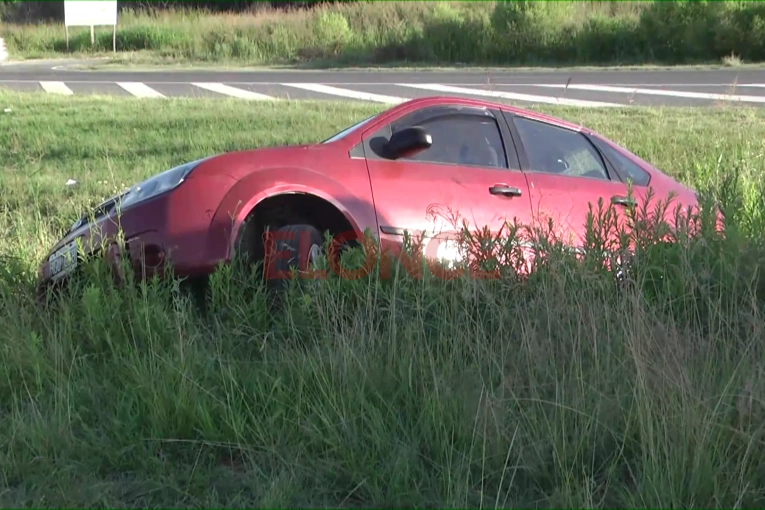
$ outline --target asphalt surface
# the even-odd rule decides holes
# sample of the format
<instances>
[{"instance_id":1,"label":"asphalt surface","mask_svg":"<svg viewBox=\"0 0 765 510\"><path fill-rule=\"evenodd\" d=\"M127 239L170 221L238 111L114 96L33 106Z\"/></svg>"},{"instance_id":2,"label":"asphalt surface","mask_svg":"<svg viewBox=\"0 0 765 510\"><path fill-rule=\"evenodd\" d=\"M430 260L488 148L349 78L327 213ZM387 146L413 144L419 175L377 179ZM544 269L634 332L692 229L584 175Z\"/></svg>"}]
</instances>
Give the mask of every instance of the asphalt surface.
<instances>
[{"instance_id":1,"label":"asphalt surface","mask_svg":"<svg viewBox=\"0 0 765 510\"><path fill-rule=\"evenodd\" d=\"M432 71L334 71L266 70L262 71L136 70L89 70L73 69L74 61L62 62L49 61L0 66L0 87L12 90L71 95L95 94L149 98L170 97L232 97L251 100L300 99L356 100L393 104L417 97L440 95L482 98L516 104L564 104L587 107L643 105L700 106L730 103L765 106L765 69L653 70L535 71L492 70L488 71L456 70Z\"/></svg>"}]
</instances>

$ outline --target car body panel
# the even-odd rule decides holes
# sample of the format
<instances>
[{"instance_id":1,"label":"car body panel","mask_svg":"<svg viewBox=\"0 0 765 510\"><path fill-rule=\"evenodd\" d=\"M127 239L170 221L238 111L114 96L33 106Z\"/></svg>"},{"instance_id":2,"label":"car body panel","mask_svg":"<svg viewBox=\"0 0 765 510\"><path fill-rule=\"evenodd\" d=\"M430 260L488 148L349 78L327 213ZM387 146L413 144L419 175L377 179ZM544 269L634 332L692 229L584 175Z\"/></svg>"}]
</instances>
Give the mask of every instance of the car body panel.
<instances>
[{"instance_id":1,"label":"car body panel","mask_svg":"<svg viewBox=\"0 0 765 510\"><path fill-rule=\"evenodd\" d=\"M207 245L209 228L215 209L218 205L223 191L231 187L235 182L232 178L222 174L205 175L200 173L192 175L177 189L122 210L116 209L107 215L86 223L65 235L49 252L48 256L69 242L77 239L81 245L82 255L87 256L99 251L122 237L128 245L131 257L137 264L141 262L142 246L155 246L171 258L174 269L182 274L204 273L214 267L215 263L206 259L205 252L198 247ZM51 278L46 258L40 269L40 278L44 280Z\"/></svg>"},{"instance_id":2,"label":"car body panel","mask_svg":"<svg viewBox=\"0 0 765 510\"><path fill-rule=\"evenodd\" d=\"M621 182L605 181L578 177L554 176L549 174L529 172L529 178L535 228L542 232L548 232L551 226L556 239L573 247L580 247L585 245L584 234L591 203L593 214L597 215L599 199L603 201L604 206L608 207L611 196L627 195L627 186Z\"/></svg>"},{"instance_id":3,"label":"car body panel","mask_svg":"<svg viewBox=\"0 0 765 510\"><path fill-rule=\"evenodd\" d=\"M471 229L488 227L494 233L501 231L506 222L516 221L527 223L531 220L531 209L527 184L524 173L454 166L446 171L442 165L431 164L376 161L369 161L368 165L374 191L375 206L380 230L379 234L383 249L394 248L403 241L404 232L432 237L442 233L458 233L466 221ZM490 196L488 189L493 186L513 186L522 190L523 195L519 197ZM411 197L405 201L399 201L404 189ZM406 183L401 183L401 173L406 174Z\"/></svg>"},{"instance_id":4,"label":"car body panel","mask_svg":"<svg viewBox=\"0 0 765 510\"><path fill-rule=\"evenodd\" d=\"M236 181L221 198L215 210L211 226L211 239L215 239L208 247L209 256L230 263L238 232L249 214L257 205L267 198L283 194L310 194L323 199L337 208L354 228L377 230L368 174L363 160L353 160L341 146L330 144L318 144L273 148L267 148L231 153L219 157L214 161L216 171L224 173Z\"/></svg>"},{"instance_id":5,"label":"car body panel","mask_svg":"<svg viewBox=\"0 0 765 510\"><path fill-rule=\"evenodd\" d=\"M413 110L402 110L400 114L364 129L362 134L363 150L372 186L382 249L399 249L406 231L413 235L431 237L450 232L452 237L466 225L473 230L487 227L494 233L500 232L506 223L516 221L523 223L531 222L531 209L526 175L520 171L514 146L507 143L509 135L502 127L503 120L496 110L475 107L471 104L441 102L415 110L423 114L421 119L408 117ZM391 123L401 121L401 127L413 125L408 120L424 122L439 121L457 114L480 117L481 121L497 123L495 147L498 155L497 166L485 166L478 164L456 164L428 161L426 150L418 161L385 159L375 146L375 140L390 136ZM490 189L496 186L515 187L521 192L520 196L490 195ZM427 151L443 151L449 148L434 146Z\"/></svg>"},{"instance_id":6,"label":"car body panel","mask_svg":"<svg viewBox=\"0 0 765 510\"><path fill-rule=\"evenodd\" d=\"M221 202L215 214L211 228L215 233L215 239L225 239L226 252L223 256L225 260L230 261L238 233L251 210L265 199L284 194L310 194L327 201L338 209L345 217L354 230L362 232L366 229L376 232L378 227L375 217L373 201L366 166L363 160L344 162L343 166L346 171L342 181L333 179L330 175L306 168L272 168L256 171L239 181L228 192Z\"/></svg>"},{"instance_id":7,"label":"car body panel","mask_svg":"<svg viewBox=\"0 0 765 510\"><path fill-rule=\"evenodd\" d=\"M674 200L687 206L697 204L695 192L670 178L651 165L607 139L583 127L548 119L522 112L506 112L506 117L519 151L519 161L528 178L535 227L546 233L553 233L557 239L575 248L583 247L588 215L592 212L596 220L601 203L604 209L613 204L616 209L618 225L625 226L627 208L617 201L626 198L634 200L640 212L653 215L661 201L666 201L674 194ZM594 176L553 173L540 169L546 165L539 160L557 159L552 155L563 156L557 149L568 144L567 157L576 156L583 172L590 169ZM530 120L553 136L546 140L542 131L527 132L524 138L523 127ZM674 220L674 209L669 208L663 218L671 224ZM632 175L628 170L641 175L643 182L631 182ZM650 202L646 203L649 189L654 193Z\"/></svg>"}]
</instances>

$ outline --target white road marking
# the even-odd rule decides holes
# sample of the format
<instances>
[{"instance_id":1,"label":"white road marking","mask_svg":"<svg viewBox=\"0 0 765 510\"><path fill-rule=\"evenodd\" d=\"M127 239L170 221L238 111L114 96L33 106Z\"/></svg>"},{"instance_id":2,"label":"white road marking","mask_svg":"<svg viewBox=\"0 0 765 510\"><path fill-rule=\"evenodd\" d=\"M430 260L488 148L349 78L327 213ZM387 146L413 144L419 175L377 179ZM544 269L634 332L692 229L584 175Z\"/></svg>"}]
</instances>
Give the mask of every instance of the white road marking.
<instances>
[{"instance_id":1,"label":"white road marking","mask_svg":"<svg viewBox=\"0 0 765 510\"><path fill-rule=\"evenodd\" d=\"M723 87L740 86L765 87L765 83L737 84L732 81L722 83L718 82L686 83L639 83L619 82L611 83L610 86L629 87ZM562 87L562 84L552 83L535 83L491 81L491 83L483 82L453 82L448 85L467 87L492 85L503 87L528 87L549 86ZM359 82L337 82L332 84L339 86L391 86L390 82L369 81ZM234 81L226 80L229 85L276 85L274 81ZM66 83L109 84L113 84L114 80L97 80L67 79ZM39 80L31 79L0 79L0 83L39 83ZM186 85L190 82L171 80L151 81L155 84L180 85ZM7 66L24 64L22 62L6 62ZM71 76L76 76L74 70Z\"/></svg>"},{"instance_id":2,"label":"white road marking","mask_svg":"<svg viewBox=\"0 0 765 510\"><path fill-rule=\"evenodd\" d=\"M47 93L56 94L69 95L73 95L73 91L63 82L53 81L39 81L40 85Z\"/></svg>"},{"instance_id":3,"label":"white road marking","mask_svg":"<svg viewBox=\"0 0 765 510\"><path fill-rule=\"evenodd\" d=\"M575 90L580 90L600 92L605 92L649 95L671 97L681 97L695 99L721 100L725 101L765 103L765 96L756 96L695 92L671 90L656 89L634 88L585 84L587 85L574 84L570 84L567 88ZM540 87L555 88L566 88L566 85L539 85Z\"/></svg>"},{"instance_id":4,"label":"white road marking","mask_svg":"<svg viewBox=\"0 0 765 510\"><path fill-rule=\"evenodd\" d=\"M229 86L221 83L192 83L194 86L217 93L242 99L253 100L273 100L276 98L262 94Z\"/></svg>"},{"instance_id":5,"label":"white road marking","mask_svg":"<svg viewBox=\"0 0 765 510\"><path fill-rule=\"evenodd\" d=\"M119 86L134 96L144 98L162 98L166 97L162 94L141 82L117 82L118 87Z\"/></svg>"},{"instance_id":6,"label":"white road marking","mask_svg":"<svg viewBox=\"0 0 765 510\"><path fill-rule=\"evenodd\" d=\"M649 83L611 82L608 86L627 87L680 87L684 88L705 87L703 88L713 87L722 88L734 86L765 86L765 84L738 84L733 80L730 82L708 82L686 83ZM508 83L492 82L491 85L499 86L540 87L556 87L560 88L565 85L558 83ZM456 82L454 85L463 85ZM469 84L463 84L467 86Z\"/></svg>"},{"instance_id":7,"label":"white road marking","mask_svg":"<svg viewBox=\"0 0 765 510\"><path fill-rule=\"evenodd\" d=\"M432 84L397 84L398 86L415 88L447 93L455 93L496 98L502 98L521 101L552 104L585 107L626 107L626 105L612 103L552 97L502 91L496 91L480 89L472 89L446 85Z\"/></svg>"},{"instance_id":8,"label":"white road marking","mask_svg":"<svg viewBox=\"0 0 765 510\"><path fill-rule=\"evenodd\" d=\"M399 104L409 100L408 98L361 92L320 84L306 83L281 83L286 87L292 87L314 92L318 92L330 95L345 97L361 100L377 102L389 104Z\"/></svg>"}]
</instances>

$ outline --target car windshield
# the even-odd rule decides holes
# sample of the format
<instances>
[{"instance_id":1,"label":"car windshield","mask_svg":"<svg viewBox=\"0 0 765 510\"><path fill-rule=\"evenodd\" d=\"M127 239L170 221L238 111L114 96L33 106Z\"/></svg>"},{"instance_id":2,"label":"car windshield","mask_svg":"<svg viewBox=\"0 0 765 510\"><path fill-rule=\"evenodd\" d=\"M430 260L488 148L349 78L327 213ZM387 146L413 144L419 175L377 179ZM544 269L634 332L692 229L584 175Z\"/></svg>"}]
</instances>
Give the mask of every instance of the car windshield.
<instances>
[{"instance_id":1,"label":"car windshield","mask_svg":"<svg viewBox=\"0 0 765 510\"><path fill-rule=\"evenodd\" d=\"M353 125L338 133L334 135L330 138L323 141L322 144L330 143L340 139L346 136L369 122L374 119L378 115L374 115Z\"/></svg>"}]
</instances>

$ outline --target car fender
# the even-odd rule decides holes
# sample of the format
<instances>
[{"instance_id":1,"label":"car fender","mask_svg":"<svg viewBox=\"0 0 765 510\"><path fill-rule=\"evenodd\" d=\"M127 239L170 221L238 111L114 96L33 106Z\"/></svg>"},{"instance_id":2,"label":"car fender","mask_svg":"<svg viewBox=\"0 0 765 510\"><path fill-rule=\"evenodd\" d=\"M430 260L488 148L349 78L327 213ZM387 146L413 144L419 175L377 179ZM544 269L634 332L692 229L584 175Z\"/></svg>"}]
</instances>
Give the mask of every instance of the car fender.
<instances>
[{"instance_id":1,"label":"car fender","mask_svg":"<svg viewBox=\"0 0 765 510\"><path fill-rule=\"evenodd\" d=\"M287 167L289 168L270 168L257 171L240 180L230 189L221 202L213 218L211 226L211 236L218 240L225 240L225 259L230 260L239 233L245 220L253 209L264 200L277 195L297 193L311 194L328 202L338 209L345 217L354 230L359 231L371 226L377 231L376 217L370 187L366 196L359 196L353 193L341 183L319 172L304 168Z\"/></svg>"}]
</instances>

